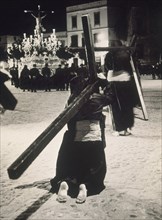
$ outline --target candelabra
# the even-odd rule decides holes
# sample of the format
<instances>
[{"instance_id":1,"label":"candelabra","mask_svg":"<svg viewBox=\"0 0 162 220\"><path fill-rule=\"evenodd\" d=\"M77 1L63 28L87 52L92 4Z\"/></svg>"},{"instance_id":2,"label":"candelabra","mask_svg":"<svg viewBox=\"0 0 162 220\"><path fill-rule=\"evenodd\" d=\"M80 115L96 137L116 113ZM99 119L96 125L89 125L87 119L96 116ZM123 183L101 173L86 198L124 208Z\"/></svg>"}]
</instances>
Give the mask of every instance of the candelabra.
<instances>
[{"instance_id":1,"label":"candelabra","mask_svg":"<svg viewBox=\"0 0 162 220\"><path fill-rule=\"evenodd\" d=\"M53 29L53 33L48 37L44 37L43 34L44 33L38 33L38 32L35 28L34 31L34 35L29 35L31 36L27 37L26 34L25 32L23 38L21 45L22 48L21 48L24 53L24 56L27 57L32 57L41 55L42 56L49 55L54 56L56 55L56 51L60 48L61 44L61 42L56 38L55 29Z\"/></svg>"}]
</instances>

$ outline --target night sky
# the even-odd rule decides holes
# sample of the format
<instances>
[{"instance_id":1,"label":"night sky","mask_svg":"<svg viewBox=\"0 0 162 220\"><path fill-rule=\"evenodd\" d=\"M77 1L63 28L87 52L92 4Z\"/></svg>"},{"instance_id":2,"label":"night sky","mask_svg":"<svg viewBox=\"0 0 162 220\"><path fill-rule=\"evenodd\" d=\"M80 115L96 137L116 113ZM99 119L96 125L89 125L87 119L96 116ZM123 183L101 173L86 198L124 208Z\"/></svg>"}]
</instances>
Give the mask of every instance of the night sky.
<instances>
[{"instance_id":1,"label":"night sky","mask_svg":"<svg viewBox=\"0 0 162 220\"><path fill-rule=\"evenodd\" d=\"M47 32L51 32L54 27L58 31L62 31L66 30L66 7L68 6L80 4L84 3L98 1L96 0L1 0L0 5L0 35L11 34L16 35L20 35L24 33L30 34L33 32L35 25L35 20L30 13L24 13L24 10L37 10L39 4L42 10L46 11L47 16L43 19L42 23ZM142 3L148 4L152 7L158 7L158 3L162 0L109 0L109 5L113 6L117 6L138 5L142 5ZM54 14L50 13L54 10Z\"/></svg>"}]
</instances>

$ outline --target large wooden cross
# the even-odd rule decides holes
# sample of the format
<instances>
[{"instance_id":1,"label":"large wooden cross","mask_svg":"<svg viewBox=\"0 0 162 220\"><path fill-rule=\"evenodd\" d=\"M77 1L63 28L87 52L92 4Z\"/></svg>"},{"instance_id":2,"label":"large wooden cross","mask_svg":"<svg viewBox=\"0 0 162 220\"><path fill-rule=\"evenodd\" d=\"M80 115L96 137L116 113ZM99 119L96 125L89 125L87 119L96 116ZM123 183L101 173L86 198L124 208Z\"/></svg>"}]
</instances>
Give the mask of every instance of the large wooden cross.
<instances>
[{"instance_id":1,"label":"large wooden cross","mask_svg":"<svg viewBox=\"0 0 162 220\"><path fill-rule=\"evenodd\" d=\"M93 92L98 82L96 69L95 62L94 48L93 44L92 35L89 17L88 15L84 15L83 17L82 15L82 21L85 40L86 52L90 77L90 84L83 90L79 96L75 98L73 102L51 123L36 139L15 161L11 164L7 170L10 179L18 179L31 164L48 144L57 134L79 110L88 100L90 96Z\"/></svg>"}]
</instances>

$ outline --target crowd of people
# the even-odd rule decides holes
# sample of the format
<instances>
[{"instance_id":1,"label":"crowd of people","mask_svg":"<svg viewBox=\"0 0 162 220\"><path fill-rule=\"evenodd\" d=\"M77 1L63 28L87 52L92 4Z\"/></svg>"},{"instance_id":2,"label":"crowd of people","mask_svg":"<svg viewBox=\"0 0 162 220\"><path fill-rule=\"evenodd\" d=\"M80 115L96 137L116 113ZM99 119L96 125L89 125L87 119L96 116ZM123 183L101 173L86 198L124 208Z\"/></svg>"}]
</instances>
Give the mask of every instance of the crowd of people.
<instances>
[{"instance_id":1,"label":"crowd of people","mask_svg":"<svg viewBox=\"0 0 162 220\"><path fill-rule=\"evenodd\" d=\"M64 91L64 90L68 91L69 89L69 83L72 78L76 76L82 75L84 78L88 78L88 74L87 67L86 66L82 64L79 66L77 66L73 64L73 62L70 68L68 63L64 64L65 65L59 64L58 67L54 71L49 67L48 63L45 63L44 67L41 69L38 68L36 64L33 64L33 67L29 69L27 65L24 65L23 69L21 71L19 75L18 70L18 68L13 66L10 70L11 80L11 84L15 86L17 88L21 88L24 92L27 91L35 92L39 90L51 91L51 89L55 89L58 91Z\"/></svg>"},{"instance_id":2,"label":"crowd of people","mask_svg":"<svg viewBox=\"0 0 162 220\"><path fill-rule=\"evenodd\" d=\"M152 79L162 79L162 63L160 62L159 62L152 64L147 64L149 65L143 64L139 62L138 68L140 75L148 75L146 76L151 75L152 77Z\"/></svg>"},{"instance_id":3,"label":"crowd of people","mask_svg":"<svg viewBox=\"0 0 162 220\"><path fill-rule=\"evenodd\" d=\"M14 85L17 89L18 87L20 88L24 91L28 91L35 92L39 90L51 91L51 89L55 89L58 91L64 91L64 90L68 91L69 89L69 83L71 79L75 76L82 76L85 78L89 77L88 76L88 71L86 66L82 64L79 66L75 66L73 62L71 66L67 63L63 65L59 64L57 69L53 70L49 67L48 63L46 63L42 69L40 69L35 65L37 64L33 64L33 66L30 70L27 65L24 65L24 66L20 73L18 72L18 68L14 66L10 68L11 81L11 85ZM144 66L143 67L140 63L138 66L139 74L142 75L151 75L153 80L154 79L160 79L162 78L161 71L161 65L162 64L158 63L156 65Z\"/></svg>"}]
</instances>

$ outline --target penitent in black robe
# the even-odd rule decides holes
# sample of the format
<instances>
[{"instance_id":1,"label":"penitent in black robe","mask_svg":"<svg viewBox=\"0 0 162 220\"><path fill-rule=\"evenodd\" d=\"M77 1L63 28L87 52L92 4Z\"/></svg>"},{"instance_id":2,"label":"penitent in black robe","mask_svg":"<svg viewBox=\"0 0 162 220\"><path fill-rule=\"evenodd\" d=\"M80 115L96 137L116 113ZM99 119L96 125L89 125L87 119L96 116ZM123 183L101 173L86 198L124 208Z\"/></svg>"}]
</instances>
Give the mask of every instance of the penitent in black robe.
<instances>
[{"instance_id":1,"label":"penitent in black robe","mask_svg":"<svg viewBox=\"0 0 162 220\"><path fill-rule=\"evenodd\" d=\"M118 50L107 54L105 60L105 67L107 71L111 70L116 71L120 71L122 70L127 72L130 76L130 80L128 81L118 81L110 82L110 85L115 98L114 97L114 101L111 106L112 110L113 117L115 125L115 130L119 132L122 131L126 130L128 128L132 128L134 124L134 107L138 105L140 103L138 94L132 70L130 63L130 55L128 51L124 50Z\"/></svg>"},{"instance_id":2,"label":"penitent in black robe","mask_svg":"<svg viewBox=\"0 0 162 220\"><path fill-rule=\"evenodd\" d=\"M60 182L65 181L69 184L69 190L74 189L78 190L79 184L85 184L87 188L89 194L95 194L101 192L105 188L104 184L104 180L106 172L106 165L104 147L105 149L105 140L104 133L105 121L105 117L102 113L103 107L111 103L112 99L112 93L105 95L98 94L92 95L88 102L84 105L76 115L69 121L68 125L68 129L65 133L63 139L58 155L56 167L56 175L51 181L52 188L55 192L59 189ZM99 122L100 127L101 131L101 140L75 141L76 133L76 125L77 121L92 121Z\"/></svg>"}]
</instances>

